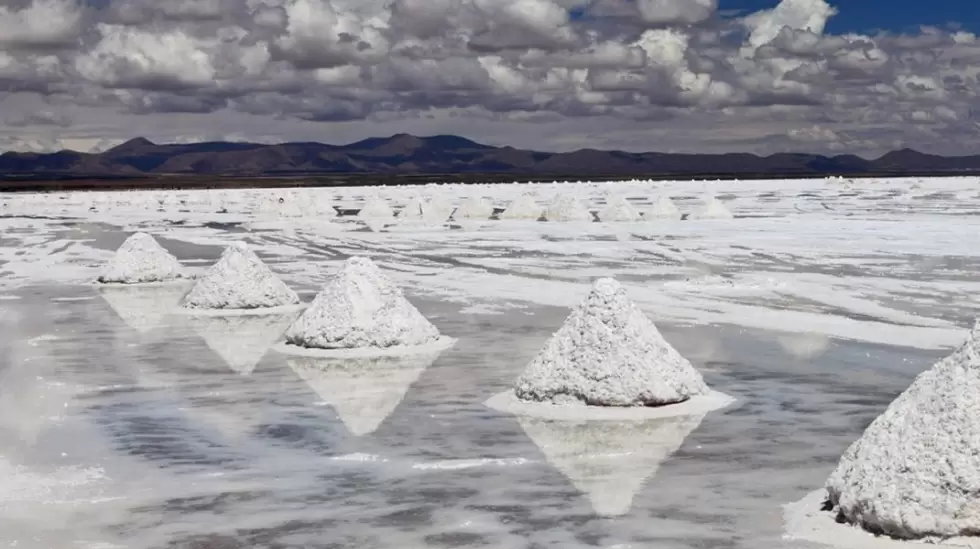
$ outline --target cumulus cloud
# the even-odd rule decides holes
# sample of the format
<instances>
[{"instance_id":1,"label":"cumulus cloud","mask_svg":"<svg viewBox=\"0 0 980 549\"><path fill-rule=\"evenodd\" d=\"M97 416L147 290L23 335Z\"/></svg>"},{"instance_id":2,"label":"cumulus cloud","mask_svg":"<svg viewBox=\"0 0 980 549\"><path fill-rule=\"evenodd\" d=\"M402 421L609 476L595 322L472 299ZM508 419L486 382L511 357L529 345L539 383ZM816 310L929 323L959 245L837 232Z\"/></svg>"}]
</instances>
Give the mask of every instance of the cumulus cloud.
<instances>
[{"instance_id":1,"label":"cumulus cloud","mask_svg":"<svg viewBox=\"0 0 980 549\"><path fill-rule=\"evenodd\" d=\"M980 88L980 39L963 29L925 27L914 33L830 34L827 25L839 10L825 0L780 0L770 9L735 16L720 14L715 0L10 0L0 7L0 95L0 114L14 130L0 132L0 141L10 142L23 134L33 148L72 139L111 142L155 130L158 141L190 135L240 135L244 139L321 139L412 131L456 132L499 144L559 148L585 146L667 150L653 136L666 135L671 150L806 150L874 154L901 142L940 152L961 151L976 138ZM555 137L556 130L578 132ZM49 136L57 128L61 141Z\"/></svg>"}]
</instances>

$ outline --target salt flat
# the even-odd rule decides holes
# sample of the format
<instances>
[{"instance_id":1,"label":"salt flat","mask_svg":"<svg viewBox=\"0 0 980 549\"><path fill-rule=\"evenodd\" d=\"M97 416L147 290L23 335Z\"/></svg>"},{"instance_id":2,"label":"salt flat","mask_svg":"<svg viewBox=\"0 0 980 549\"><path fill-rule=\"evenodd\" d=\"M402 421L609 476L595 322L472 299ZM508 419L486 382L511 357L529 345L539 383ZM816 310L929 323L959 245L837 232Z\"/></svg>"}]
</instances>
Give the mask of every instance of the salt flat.
<instances>
[{"instance_id":1,"label":"salt flat","mask_svg":"<svg viewBox=\"0 0 980 549\"><path fill-rule=\"evenodd\" d=\"M530 190L544 208L557 193L571 193L595 213L618 195L642 212L667 193L684 213L694 211L708 192L726 203L737 219L614 223L560 223L514 220L368 225L354 216L278 217L251 208L275 191L221 191L205 198L189 190L161 203L158 193L92 193L0 196L0 320L4 325L0 387L0 486L14 487L0 495L0 541L23 547L189 546L216 547L613 547L805 547L782 537L782 506L820 487L842 451L916 374L963 339L979 308L970 297L980 290L976 236L980 231L980 189L975 178L917 180L682 182L549 185L430 186L419 189L384 189L381 196L396 210L420 193L436 194L456 206L477 195L501 209ZM105 299L89 284L129 232L150 232L193 272L202 272L230 242L245 240L306 302L352 254L372 257L436 326L459 341L399 387L385 388L387 418L369 418L373 431L362 435L347 429L361 418L344 417L319 394L324 384L297 374L284 357L252 344L230 363L213 349L234 349L234 331L142 310L171 296ZM614 276L713 387L739 399L733 407L708 415L635 491L625 515L599 516L580 486L604 486L600 479L569 479L543 452L578 432L535 426L533 440L516 419L482 406L487 398L506 389L597 277ZM372 189L297 190L343 210L355 210L374 194ZM608 459L588 474L623 478ZM46 498L28 488L43 482ZM351 401L343 411L364 409Z\"/></svg>"}]
</instances>

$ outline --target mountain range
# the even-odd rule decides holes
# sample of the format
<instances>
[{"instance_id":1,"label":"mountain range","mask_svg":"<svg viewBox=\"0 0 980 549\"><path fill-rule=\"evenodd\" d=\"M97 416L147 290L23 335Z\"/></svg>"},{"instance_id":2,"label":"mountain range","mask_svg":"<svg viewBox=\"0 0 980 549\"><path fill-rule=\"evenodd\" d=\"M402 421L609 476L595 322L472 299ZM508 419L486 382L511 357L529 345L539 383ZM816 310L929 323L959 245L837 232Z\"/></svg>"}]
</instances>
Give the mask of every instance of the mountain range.
<instances>
[{"instance_id":1,"label":"mountain range","mask_svg":"<svg viewBox=\"0 0 980 549\"><path fill-rule=\"evenodd\" d=\"M927 154L909 149L894 151L872 160L852 155L825 156L816 154L786 153L763 156L745 153L711 154L636 153L590 149L558 153L489 146L453 135L421 137L398 133L390 137L368 139L345 145L333 145L311 142L284 143L275 145L231 142L208 142L185 144L156 144L144 138L136 138L100 153L85 153L67 150L47 154L10 152L0 155L0 178L17 179L122 177L127 178L155 177L164 175L254 177L344 174L378 174L401 175L432 174L511 174L525 176L605 176L746 175L761 176L846 174L851 175L980 173L980 155L949 157Z\"/></svg>"}]
</instances>

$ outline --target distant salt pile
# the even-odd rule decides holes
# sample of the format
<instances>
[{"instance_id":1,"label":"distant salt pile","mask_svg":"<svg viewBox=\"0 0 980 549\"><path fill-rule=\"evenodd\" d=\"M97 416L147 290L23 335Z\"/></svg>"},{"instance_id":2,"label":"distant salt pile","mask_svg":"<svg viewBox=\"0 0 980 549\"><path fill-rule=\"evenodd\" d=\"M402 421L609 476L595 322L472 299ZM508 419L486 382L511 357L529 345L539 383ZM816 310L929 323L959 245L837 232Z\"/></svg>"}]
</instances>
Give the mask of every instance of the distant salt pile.
<instances>
[{"instance_id":1,"label":"distant salt pile","mask_svg":"<svg viewBox=\"0 0 980 549\"><path fill-rule=\"evenodd\" d=\"M465 220L487 220L494 214L494 206L490 201L484 198L474 196L467 199L454 213L452 218L458 221Z\"/></svg>"},{"instance_id":2,"label":"distant salt pile","mask_svg":"<svg viewBox=\"0 0 980 549\"><path fill-rule=\"evenodd\" d=\"M872 532L902 539L944 538L973 536L973 543L980 542L980 500L977 495L980 484L980 385L980 323L976 323L963 346L919 376L866 430L862 436L847 450L827 482L828 503L839 518Z\"/></svg>"},{"instance_id":3,"label":"distant salt pile","mask_svg":"<svg viewBox=\"0 0 980 549\"><path fill-rule=\"evenodd\" d=\"M130 236L117 251L114 256L105 267L102 275L97 279L101 283L133 284L144 283L155 283L175 281L184 277L183 267L176 258L160 245L150 234L138 232Z\"/></svg>"},{"instance_id":4,"label":"distant salt pile","mask_svg":"<svg viewBox=\"0 0 980 549\"><path fill-rule=\"evenodd\" d=\"M357 215L360 219L388 219L394 217L394 213L390 206L381 198L376 196L367 200L365 204L360 210Z\"/></svg>"},{"instance_id":5,"label":"distant salt pile","mask_svg":"<svg viewBox=\"0 0 980 549\"><path fill-rule=\"evenodd\" d=\"M689 219L700 220L725 220L734 218L732 212L720 201L714 197L706 198L705 204L700 208L689 215Z\"/></svg>"},{"instance_id":6,"label":"distant salt pile","mask_svg":"<svg viewBox=\"0 0 980 549\"><path fill-rule=\"evenodd\" d=\"M643 219L648 220L681 220L682 214L673 201L669 196L663 195L649 209L644 212Z\"/></svg>"},{"instance_id":7,"label":"distant salt pile","mask_svg":"<svg viewBox=\"0 0 980 549\"><path fill-rule=\"evenodd\" d=\"M441 223L447 221L451 216L455 208L452 204L440 196L436 195L425 201L422 205L422 215L424 219L430 222Z\"/></svg>"},{"instance_id":8,"label":"distant salt pile","mask_svg":"<svg viewBox=\"0 0 980 549\"><path fill-rule=\"evenodd\" d=\"M519 400L563 405L572 404L613 407L661 406L683 402L693 397L706 394L709 390L700 373L665 340L653 322L630 301L621 285L611 278L602 278L595 283L586 299L575 309L527 368L516 384L515 393Z\"/></svg>"},{"instance_id":9,"label":"distant salt pile","mask_svg":"<svg viewBox=\"0 0 980 549\"><path fill-rule=\"evenodd\" d=\"M285 351L307 349L332 351L353 349L387 351L434 345L444 341L439 332L404 296L400 289L368 258L355 257L346 261L340 270L317 296L307 311L287 330Z\"/></svg>"},{"instance_id":10,"label":"distant salt pile","mask_svg":"<svg viewBox=\"0 0 980 549\"><path fill-rule=\"evenodd\" d=\"M556 222L589 222L593 221L593 215L582 203L582 202L573 196L567 195L560 195L550 204L544 214L547 221Z\"/></svg>"},{"instance_id":11,"label":"distant salt pile","mask_svg":"<svg viewBox=\"0 0 980 549\"><path fill-rule=\"evenodd\" d=\"M598 217L601 222L632 222L640 220L640 215L625 197L617 196L610 199L605 207L599 212Z\"/></svg>"},{"instance_id":12,"label":"distant salt pile","mask_svg":"<svg viewBox=\"0 0 980 549\"><path fill-rule=\"evenodd\" d=\"M529 194L524 194L512 202L502 214L498 217L503 220L531 220L536 221L541 217L543 212L533 196Z\"/></svg>"},{"instance_id":13,"label":"distant salt pile","mask_svg":"<svg viewBox=\"0 0 980 549\"><path fill-rule=\"evenodd\" d=\"M400 211L397 217L402 220L420 220L423 216L423 199L419 196L415 196L409 200L406 204Z\"/></svg>"},{"instance_id":14,"label":"distant salt pile","mask_svg":"<svg viewBox=\"0 0 980 549\"><path fill-rule=\"evenodd\" d=\"M298 295L273 273L245 243L239 242L227 247L219 259L182 299L181 306L187 309L228 311L266 309L295 306L300 303Z\"/></svg>"}]
</instances>

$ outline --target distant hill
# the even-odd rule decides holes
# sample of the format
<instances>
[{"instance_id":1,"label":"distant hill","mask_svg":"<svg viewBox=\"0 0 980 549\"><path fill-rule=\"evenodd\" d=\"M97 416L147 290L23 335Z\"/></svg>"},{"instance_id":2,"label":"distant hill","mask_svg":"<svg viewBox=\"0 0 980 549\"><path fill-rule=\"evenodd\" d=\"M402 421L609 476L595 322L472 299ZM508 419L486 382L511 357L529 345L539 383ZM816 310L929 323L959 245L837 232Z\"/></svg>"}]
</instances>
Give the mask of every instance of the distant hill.
<instances>
[{"instance_id":1,"label":"distant hill","mask_svg":"<svg viewBox=\"0 0 980 549\"><path fill-rule=\"evenodd\" d=\"M871 161L852 155L829 156L785 153L765 156L744 153L708 154L633 153L590 149L557 153L488 146L458 136L444 135L425 137L400 134L384 138L371 138L346 145L332 145L310 142L288 143L273 145L245 143L209 142L186 144L156 144L144 138L135 138L102 153L84 153L64 151L48 154L8 152L0 156L0 178L86 177L122 177L135 178L165 175L251 177L345 174L386 174L390 175L439 174L511 174L525 176L571 175L592 176L658 176L709 175L798 176L832 174L931 174L980 173L980 155L953 157L930 155L907 149L891 152Z\"/></svg>"}]
</instances>

